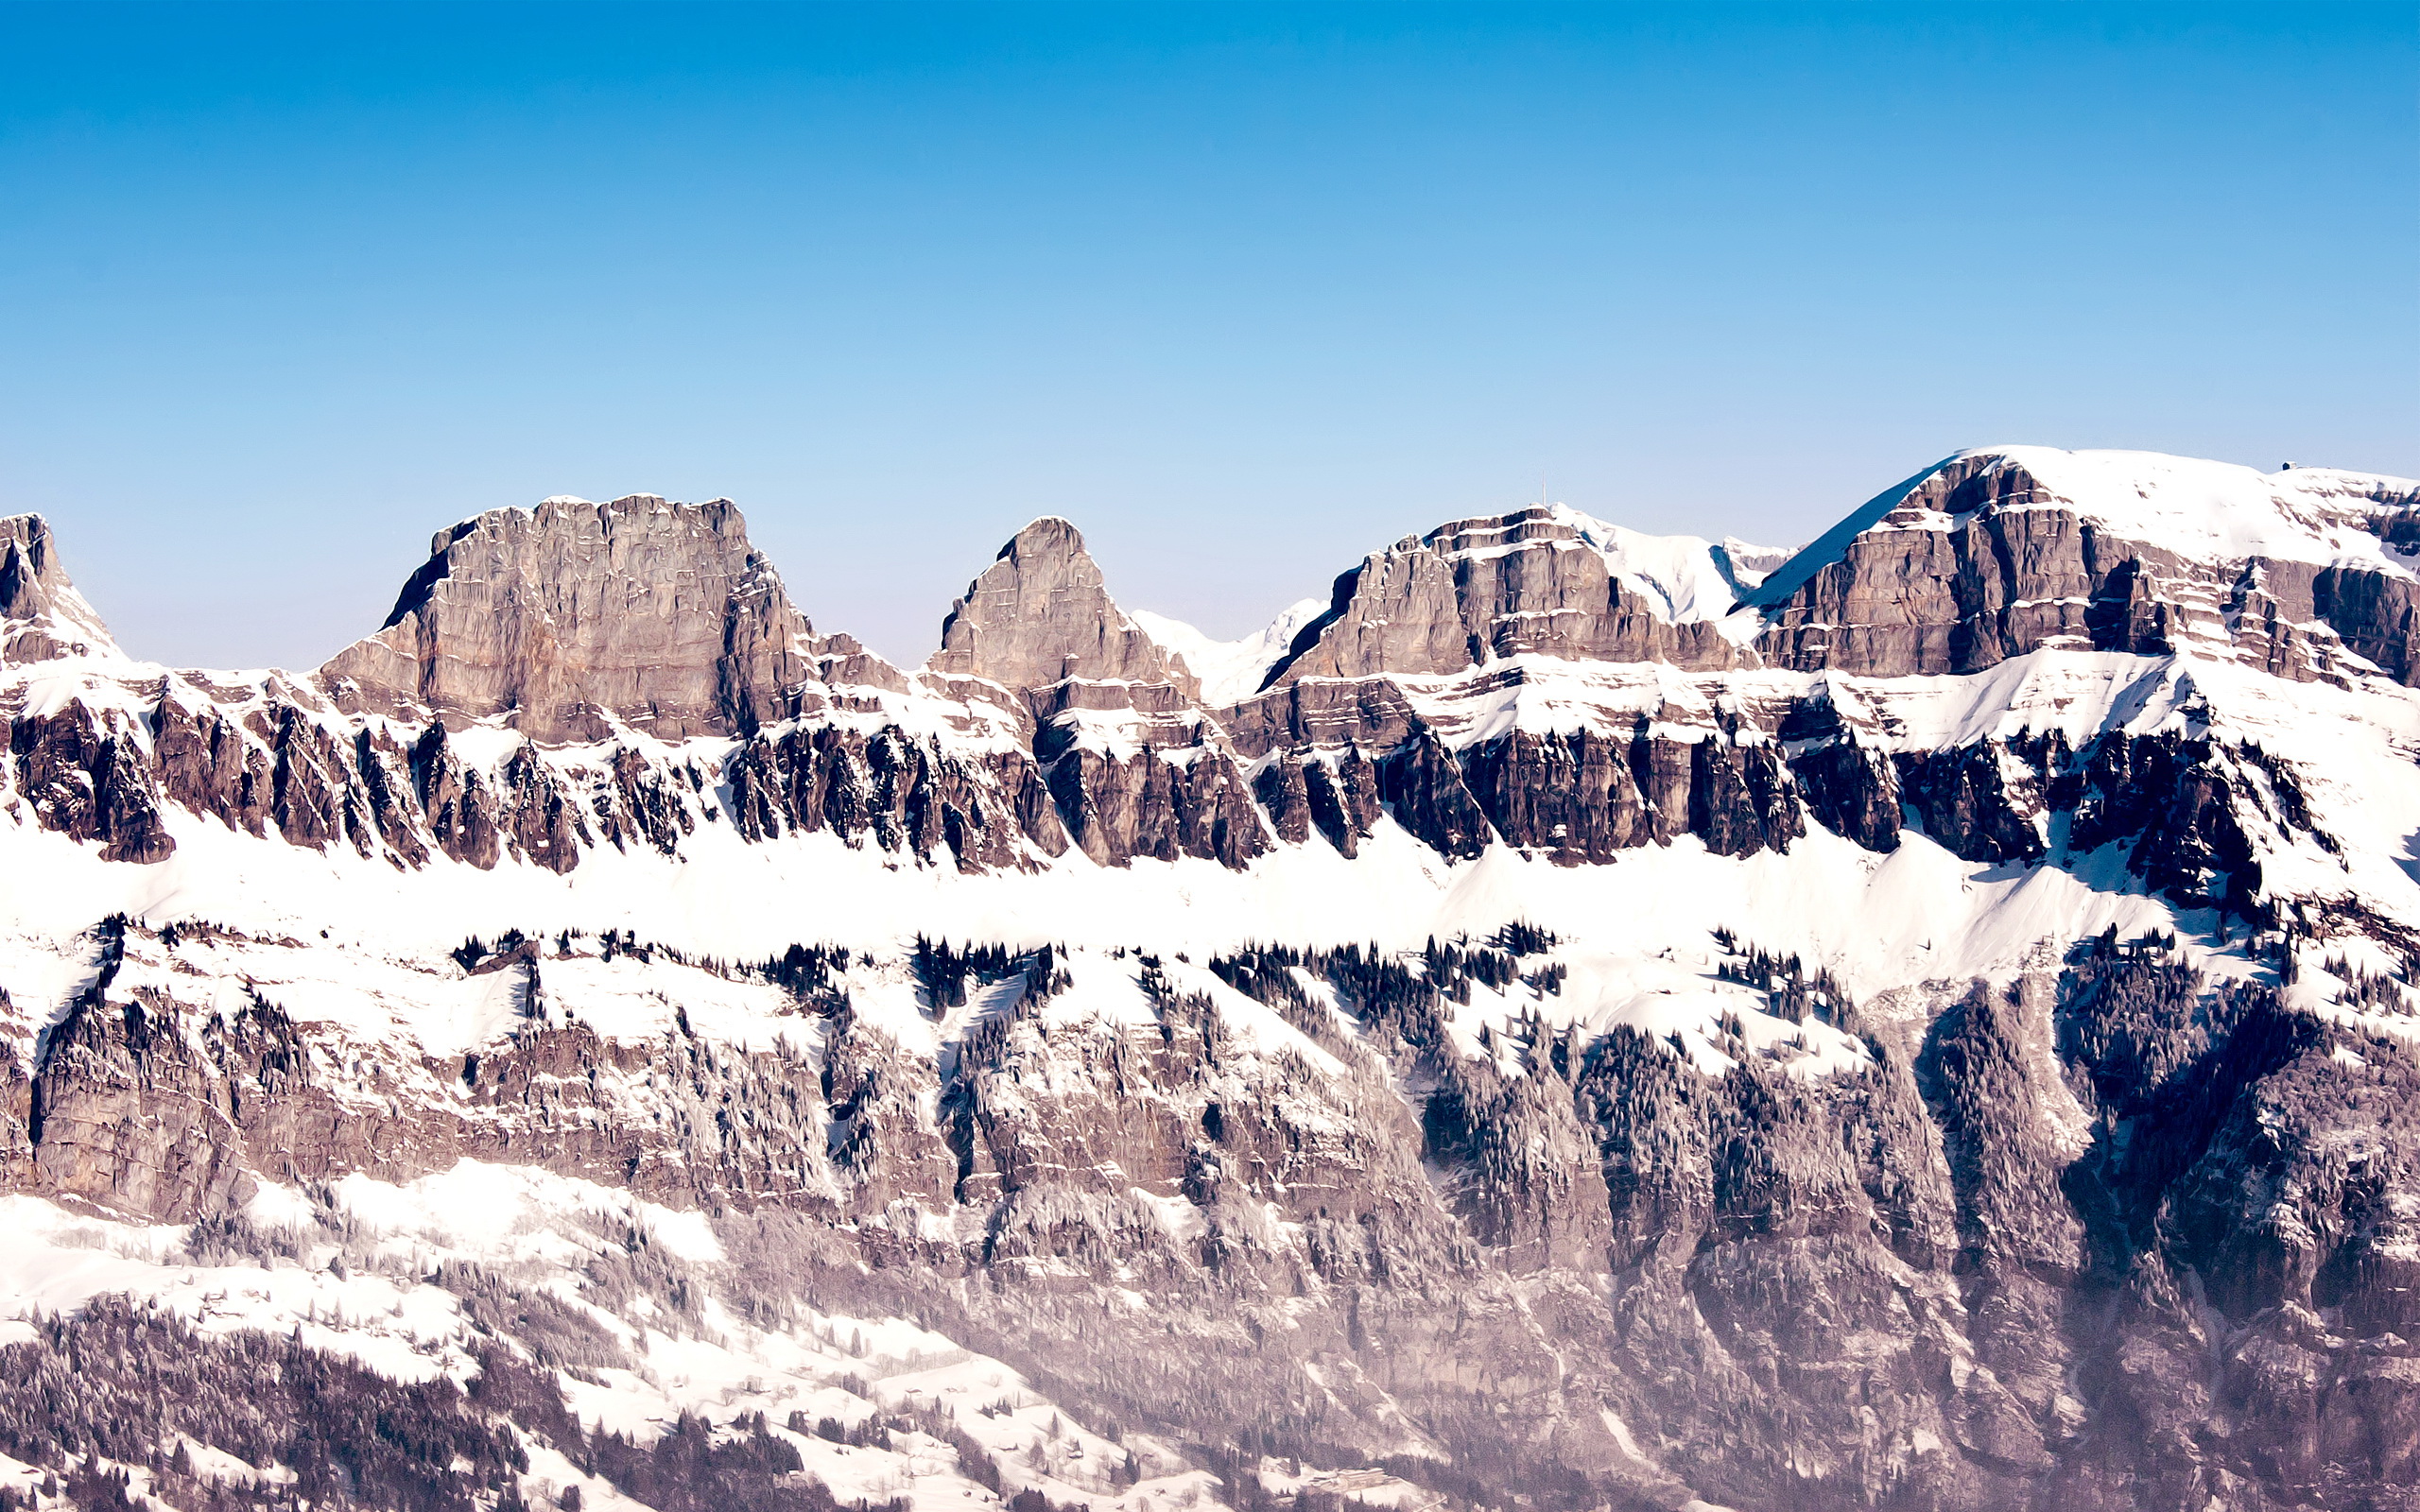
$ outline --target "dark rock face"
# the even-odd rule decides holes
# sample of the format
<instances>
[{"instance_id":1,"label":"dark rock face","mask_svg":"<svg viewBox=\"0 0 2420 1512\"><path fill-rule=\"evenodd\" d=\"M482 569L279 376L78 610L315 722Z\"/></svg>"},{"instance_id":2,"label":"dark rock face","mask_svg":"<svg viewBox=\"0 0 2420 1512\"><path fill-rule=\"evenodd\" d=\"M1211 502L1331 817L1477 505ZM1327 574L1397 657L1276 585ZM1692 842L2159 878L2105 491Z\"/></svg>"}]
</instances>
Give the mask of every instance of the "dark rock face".
<instances>
[{"instance_id":1,"label":"dark rock face","mask_svg":"<svg viewBox=\"0 0 2420 1512\"><path fill-rule=\"evenodd\" d=\"M1901 796L1896 765L1886 753L1864 746L1850 736L1808 747L1789 759L1789 765L1811 816L1819 823L1868 850L1886 852L1897 849L1902 825Z\"/></svg>"},{"instance_id":2,"label":"dark rock face","mask_svg":"<svg viewBox=\"0 0 2420 1512\"><path fill-rule=\"evenodd\" d=\"M2151 887L2187 906L2211 905L2260 919L2268 912L2254 901L2262 878L2256 834L2306 836L2328 852L2340 850L2338 842L2314 826L2294 771L2253 745L2226 747L2211 740L2164 732L2138 736L2111 733L2095 742L2075 782L2079 789L2069 844L2078 850L2126 839L2134 842L2129 863Z\"/></svg>"},{"instance_id":3,"label":"dark rock face","mask_svg":"<svg viewBox=\"0 0 2420 1512\"><path fill-rule=\"evenodd\" d=\"M240 727L211 707L190 712L182 703L164 697L152 715L154 762L164 797L194 812L215 816L233 828L257 836L267 834L273 769L266 754L244 739Z\"/></svg>"},{"instance_id":4,"label":"dark rock face","mask_svg":"<svg viewBox=\"0 0 2420 1512\"><path fill-rule=\"evenodd\" d=\"M499 851L496 807L478 773L466 769L453 756L441 723L432 723L413 747L411 765L415 787L435 846L456 860L486 869L494 867Z\"/></svg>"},{"instance_id":5,"label":"dark rock face","mask_svg":"<svg viewBox=\"0 0 2420 1512\"><path fill-rule=\"evenodd\" d=\"M681 800L679 778L656 768L638 751L617 747L609 762L610 782L600 786L592 802L601 839L624 850L642 843L664 855L675 854L681 838L694 832L696 823L687 805ZM735 816L750 811L743 805L735 805Z\"/></svg>"},{"instance_id":6,"label":"dark rock face","mask_svg":"<svg viewBox=\"0 0 2420 1512\"><path fill-rule=\"evenodd\" d=\"M1716 855L1742 856L1767 850L1787 851L1790 840L1805 833L1801 811L1786 767L1771 746L1743 746L1712 740L1690 743L1689 827Z\"/></svg>"},{"instance_id":7,"label":"dark rock face","mask_svg":"<svg viewBox=\"0 0 2420 1512\"><path fill-rule=\"evenodd\" d=\"M1466 782L1501 834L1511 843L1543 852L1561 865L1608 862L1619 851L1670 836L1673 828L1661 811L1651 811L1632 771L1630 745L1582 731L1568 736L1539 736L1521 731L1476 748L1463 762Z\"/></svg>"},{"instance_id":8,"label":"dark rock face","mask_svg":"<svg viewBox=\"0 0 2420 1512\"><path fill-rule=\"evenodd\" d=\"M1074 843L1104 865L1121 865L1138 855L1167 861L1189 855L1240 868L1270 846L1249 783L1234 762L1219 751L1205 750L1183 765L1148 751L1121 757L1079 748L1063 755L1049 767L1048 785Z\"/></svg>"},{"instance_id":9,"label":"dark rock face","mask_svg":"<svg viewBox=\"0 0 2420 1512\"><path fill-rule=\"evenodd\" d=\"M114 648L105 628L76 591L58 555L55 540L44 519L34 514L0 518L0 665L38 662Z\"/></svg>"},{"instance_id":10,"label":"dark rock face","mask_svg":"<svg viewBox=\"0 0 2420 1512\"><path fill-rule=\"evenodd\" d=\"M2330 566L2313 576L2308 592L2313 611L2341 634L2346 646L2406 686L2420 685L2420 585L2369 572Z\"/></svg>"},{"instance_id":11,"label":"dark rock face","mask_svg":"<svg viewBox=\"0 0 2420 1512\"><path fill-rule=\"evenodd\" d=\"M2040 821L2045 811L2038 774L1999 742L1987 742L1975 746L1899 758L1898 787L1906 804L1916 816L1925 833L1962 859L1981 862L2031 862L2047 853Z\"/></svg>"},{"instance_id":12,"label":"dark rock face","mask_svg":"<svg viewBox=\"0 0 2420 1512\"><path fill-rule=\"evenodd\" d=\"M1376 767L1350 744L1328 759L1307 749L1272 758L1264 765L1253 781L1253 791L1276 840L1285 844L1305 844L1314 831L1346 858L1353 858L1384 814Z\"/></svg>"},{"instance_id":13,"label":"dark rock face","mask_svg":"<svg viewBox=\"0 0 2420 1512\"><path fill-rule=\"evenodd\" d=\"M1745 855L1767 850L1784 851L1806 829L1789 769L1770 745L1738 745L1718 738L1685 742L1655 737L1643 730L1621 742L1586 731L1543 736L1519 732L1469 747L1457 762L1425 733L1381 765L1382 791L1398 823L1446 855L1478 855L1489 832L1563 865L1604 864L1623 850L1695 834L1716 854Z\"/></svg>"},{"instance_id":14,"label":"dark rock face","mask_svg":"<svg viewBox=\"0 0 2420 1512\"><path fill-rule=\"evenodd\" d=\"M1063 853L1068 845L1039 769L1022 755L996 756L980 767L889 730L871 739L855 730L825 728L755 738L739 748L724 765L735 826L746 839L767 839L787 833L833 833L855 846L870 839L884 850L910 852L926 861L944 854L967 871L1026 866L1028 847L1046 856Z\"/></svg>"},{"instance_id":15,"label":"dark rock face","mask_svg":"<svg viewBox=\"0 0 2420 1512\"><path fill-rule=\"evenodd\" d=\"M1493 825L1464 781L1450 752L1431 734L1424 730L1378 765L1380 797L1397 824L1448 858L1468 859L1480 855L1495 836Z\"/></svg>"},{"instance_id":16,"label":"dark rock face","mask_svg":"<svg viewBox=\"0 0 2420 1512\"><path fill-rule=\"evenodd\" d=\"M1372 834L1382 813L1377 768L1354 745L1347 743L1332 764L1316 760L1305 763L1305 782L1313 826L1341 853L1350 859L1357 854L1358 842Z\"/></svg>"},{"instance_id":17,"label":"dark rock face","mask_svg":"<svg viewBox=\"0 0 2420 1512\"><path fill-rule=\"evenodd\" d=\"M12 726L10 747L16 768L16 784L42 827L78 840L99 840L105 859L143 864L164 860L176 848L159 815L157 788L138 749L127 736L104 734L99 723L80 701L72 701L54 714L21 717Z\"/></svg>"},{"instance_id":18,"label":"dark rock face","mask_svg":"<svg viewBox=\"0 0 2420 1512\"><path fill-rule=\"evenodd\" d=\"M1267 816L1270 833L1279 843L1298 846L1307 840L1311 832L1310 805L1304 765L1296 761L1279 759L1265 764L1253 780L1253 792Z\"/></svg>"}]
</instances>

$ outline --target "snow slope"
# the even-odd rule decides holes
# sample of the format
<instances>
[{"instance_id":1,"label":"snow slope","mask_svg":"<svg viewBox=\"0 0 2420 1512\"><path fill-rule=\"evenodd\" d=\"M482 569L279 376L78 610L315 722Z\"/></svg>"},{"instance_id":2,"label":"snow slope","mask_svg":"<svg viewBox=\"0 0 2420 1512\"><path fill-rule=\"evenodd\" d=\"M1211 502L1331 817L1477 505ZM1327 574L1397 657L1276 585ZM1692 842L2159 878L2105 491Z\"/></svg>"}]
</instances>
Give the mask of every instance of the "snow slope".
<instances>
[{"instance_id":1,"label":"snow slope","mask_svg":"<svg viewBox=\"0 0 2420 1512\"><path fill-rule=\"evenodd\" d=\"M1290 606L1259 633L1231 642L1218 642L1186 623L1145 610L1128 610L1128 616L1158 644L1178 653L1201 682L1203 704L1215 709L1230 706L1257 692L1269 670L1283 659L1296 635L1328 608L1324 600L1305 598Z\"/></svg>"},{"instance_id":2,"label":"snow slope","mask_svg":"<svg viewBox=\"0 0 2420 1512\"><path fill-rule=\"evenodd\" d=\"M1749 598L1761 606L1782 603L1824 566L1841 558L1851 541L1870 530L1955 528L1960 519L1930 509L1901 509L1912 492L1947 466L1979 459L1987 472L2020 468L2038 487L1997 507L2003 510L2064 509L2124 540L2161 547L2188 559L2221 562L2256 558L2358 567L2405 578L2413 576L2411 554L2388 547L2374 525L2379 517L2420 500L2420 481L2329 469L2290 468L2271 474L2235 464L2147 452L2062 449L2020 445L1974 448L1956 453L1874 497L1764 579Z\"/></svg>"}]
</instances>

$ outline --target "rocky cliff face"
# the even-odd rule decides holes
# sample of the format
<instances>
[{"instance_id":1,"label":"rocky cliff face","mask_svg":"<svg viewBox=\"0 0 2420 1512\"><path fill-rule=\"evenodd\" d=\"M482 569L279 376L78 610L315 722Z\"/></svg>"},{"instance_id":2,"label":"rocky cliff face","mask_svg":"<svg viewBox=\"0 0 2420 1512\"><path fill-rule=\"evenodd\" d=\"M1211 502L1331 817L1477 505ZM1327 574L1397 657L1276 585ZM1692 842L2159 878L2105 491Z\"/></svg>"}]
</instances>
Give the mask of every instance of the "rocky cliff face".
<instances>
[{"instance_id":1,"label":"rocky cliff face","mask_svg":"<svg viewBox=\"0 0 2420 1512\"><path fill-rule=\"evenodd\" d=\"M1746 954L1726 957L1728 1005L1669 1036L1547 1026L1563 954L1538 935L1389 956L1264 946L1186 969L1149 957L933 948L890 964L808 951L741 971L607 938L506 943L458 978L504 1014L507 1032L448 1056L295 1017L274 1000L306 945L112 922L91 940L101 969L55 1027L9 1138L20 1187L183 1222L229 1210L260 1181L420 1180L466 1158L527 1164L717 1214L732 1244L855 1256L883 1280L873 1293L1009 1356L1071 1417L1113 1419L1219 1463L1236 1491L1282 1461L1385 1463L1415 1487L1642 1508L1687 1499L1792 1506L2372 1505L2410 1480L2414 1459L2407 1117L2420 1073L2401 1040L2296 1010L2275 988L2212 983L2157 942L2088 943L2004 985L1954 992L1929 1019L1864 1017L1838 986ZM591 1022L621 979L686 1002L653 1035L602 1034ZM731 991L764 996L779 1035L745 1051L698 1019ZM692 1279L761 1308L799 1284L715 1265ZM224 972L252 979L237 1008L204 1006ZM1456 1040L1473 1021L1507 1024L1471 1056ZM561 1444L560 1417L520 1430Z\"/></svg>"},{"instance_id":2,"label":"rocky cliff face","mask_svg":"<svg viewBox=\"0 0 2420 1512\"><path fill-rule=\"evenodd\" d=\"M125 658L72 587L39 520L0 524L0 1292L55 1312L0 1326L0 1496L55 1480L78 1504L518 1505L1184 1507L1931 1508L2393 1508L2420 1478L2420 1188L2408 1109L2420 1105L2420 703L2409 661L2420 490L2394 481L2013 450L1960 456L1885 494L1794 558L1634 535L1559 508L1454 523L1370 557L1288 645L1233 648L1120 610L1071 525L1037 521L977 578L912 674L809 629L725 505L547 503L446 531L386 627L309 679L176 671ZM1212 708L1181 640L1244 697Z\"/></svg>"},{"instance_id":3,"label":"rocky cliff face","mask_svg":"<svg viewBox=\"0 0 2420 1512\"><path fill-rule=\"evenodd\" d=\"M618 724L665 739L749 730L797 711L801 686L821 673L824 647L787 598L769 564L749 545L739 512L728 500L680 506L648 494L600 504L557 497L529 511L493 510L439 534L379 633L341 652L320 670L320 679L343 708L468 722L495 716L533 740L548 743L607 739Z\"/></svg>"},{"instance_id":4,"label":"rocky cliff face","mask_svg":"<svg viewBox=\"0 0 2420 1512\"><path fill-rule=\"evenodd\" d=\"M114 651L114 645L100 620L76 590L60 559L50 528L39 515L0 517L0 663L35 662Z\"/></svg>"},{"instance_id":5,"label":"rocky cliff face","mask_svg":"<svg viewBox=\"0 0 2420 1512\"><path fill-rule=\"evenodd\" d=\"M952 609L942 627L942 646L926 664L927 675L975 699L1005 696L1032 719L1032 749L1045 770L1061 824L1077 848L1098 863L1122 867L1138 856L1168 861L1194 856L1238 868L1270 849L1263 822L1224 730L1200 702L1201 684L1181 655L1161 645L1115 605L1076 529L1064 520L1045 517L1019 532Z\"/></svg>"},{"instance_id":6,"label":"rocky cliff face","mask_svg":"<svg viewBox=\"0 0 2420 1512\"><path fill-rule=\"evenodd\" d=\"M1171 685L1189 698L1199 697L1200 685L1180 656L1162 648L1115 606L1077 529L1063 519L1046 516L1024 528L1002 548L995 562L975 580L942 623L942 646L927 665L938 673L983 679L1021 692L1048 689L1068 679Z\"/></svg>"},{"instance_id":7,"label":"rocky cliff face","mask_svg":"<svg viewBox=\"0 0 2420 1512\"><path fill-rule=\"evenodd\" d=\"M2308 489L2275 484L2265 501L2247 478L2149 477L2107 507L2064 475L2072 455L2020 452L1962 455L1925 476L1835 551L1821 546L1751 595L1771 622L1757 647L1773 665L1891 676L1974 672L2047 645L2159 655L2190 644L2291 679L2342 679L2374 670L2409 684L2414 676L2410 644L2420 585L2385 538L2412 499L2406 487L2344 488L2331 473Z\"/></svg>"},{"instance_id":8,"label":"rocky cliff face","mask_svg":"<svg viewBox=\"0 0 2420 1512\"><path fill-rule=\"evenodd\" d=\"M1586 522L1541 507L1497 517L1456 522L1402 541L1337 579L1329 612L1306 627L1269 679L1271 686L1314 678L1352 679L1375 675L1451 675L1491 660L1531 652L1571 660L1654 661L1693 668L1735 665L1739 658L1706 617L1674 621L1665 587L1661 614L1650 596L1614 576L1620 559L1587 538Z\"/></svg>"}]
</instances>

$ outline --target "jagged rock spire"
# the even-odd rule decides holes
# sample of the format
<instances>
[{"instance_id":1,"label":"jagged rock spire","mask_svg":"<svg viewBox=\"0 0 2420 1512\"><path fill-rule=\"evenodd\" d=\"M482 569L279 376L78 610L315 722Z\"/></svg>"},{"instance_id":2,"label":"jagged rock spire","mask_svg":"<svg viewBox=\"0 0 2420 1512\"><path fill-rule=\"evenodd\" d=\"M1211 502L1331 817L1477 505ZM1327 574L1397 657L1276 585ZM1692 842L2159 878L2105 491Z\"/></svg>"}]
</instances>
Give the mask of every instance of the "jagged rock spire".
<instances>
[{"instance_id":1,"label":"jagged rock spire","mask_svg":"<svg viewBox=\"0 0 2420 1512\"><path fill-rule=\"evenodd\" d=\"M954 605L943 625L942 645L927 664L936 673L982 678L1021 691L1045 688L1068 679L1171 684L1191 699L1200 696L1198 680L1180 656L1156 643L1116 607L1076 526L1060 517L1043 517L1020 530Z\"/></svg>"},{"instance_id":2,"label":"jagged rock spire","mask_svg":"<svg viewBox=\"0 0 2420 1512\"><path fill-rule=\"evenodd\" d=\"M46 521L37 513L0 518L0 662L18 663L61 657L114 652L114 644L104 624L75 588L58 556L54 537Z\"/></svg>"},{"instance_id":3,"label":"jagged rock spire","mask_svg":"<svg viewBox=\"0 0 2420 1512\"><path fill-rule=\"evenodd\" d=\"M770 565L750 544L740 511L727 500L678 505L652 495L632 495L604 505L558 496L532 509L493 510L440 533L380 632L339 653L320 669L321 679L340 703L379 712L427 711L453 721L504 714L516 730L541 742L602 738L617 720L665 739L741 730L786 713L800 686L813 676L811 626L790 602Z\"/></svg>"}]
</instances>

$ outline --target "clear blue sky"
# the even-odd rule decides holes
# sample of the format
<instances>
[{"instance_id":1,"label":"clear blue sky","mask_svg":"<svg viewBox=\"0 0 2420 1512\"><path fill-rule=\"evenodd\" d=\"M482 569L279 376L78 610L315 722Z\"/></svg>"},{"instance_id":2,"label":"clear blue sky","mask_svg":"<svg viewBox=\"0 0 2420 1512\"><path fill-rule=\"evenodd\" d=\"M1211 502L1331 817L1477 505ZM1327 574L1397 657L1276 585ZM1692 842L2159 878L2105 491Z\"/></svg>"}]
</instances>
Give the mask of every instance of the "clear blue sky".
<instances>
[{"instance_id":1,"label":"clear blue sky","mask_svg":"<svg viewBox=\"0 0 2420 1512\"><path fill-rule=\"evenodd\" d=\"M744 8L0 7L0 509L51 515L72 569L131 651L190 665L310 664L377 625L440 524L554 493L733 496L816 622L910 662L930 649L948 601L1025 518L1064 512L1084 527L1122 600L1237 635L1396 536L1551 493L1635 527L1803 541L1883 485L1960 446L2012 440L2420 472L2420 12L2413 6L1234 7Z\"/></svg>"}]
</instances>

